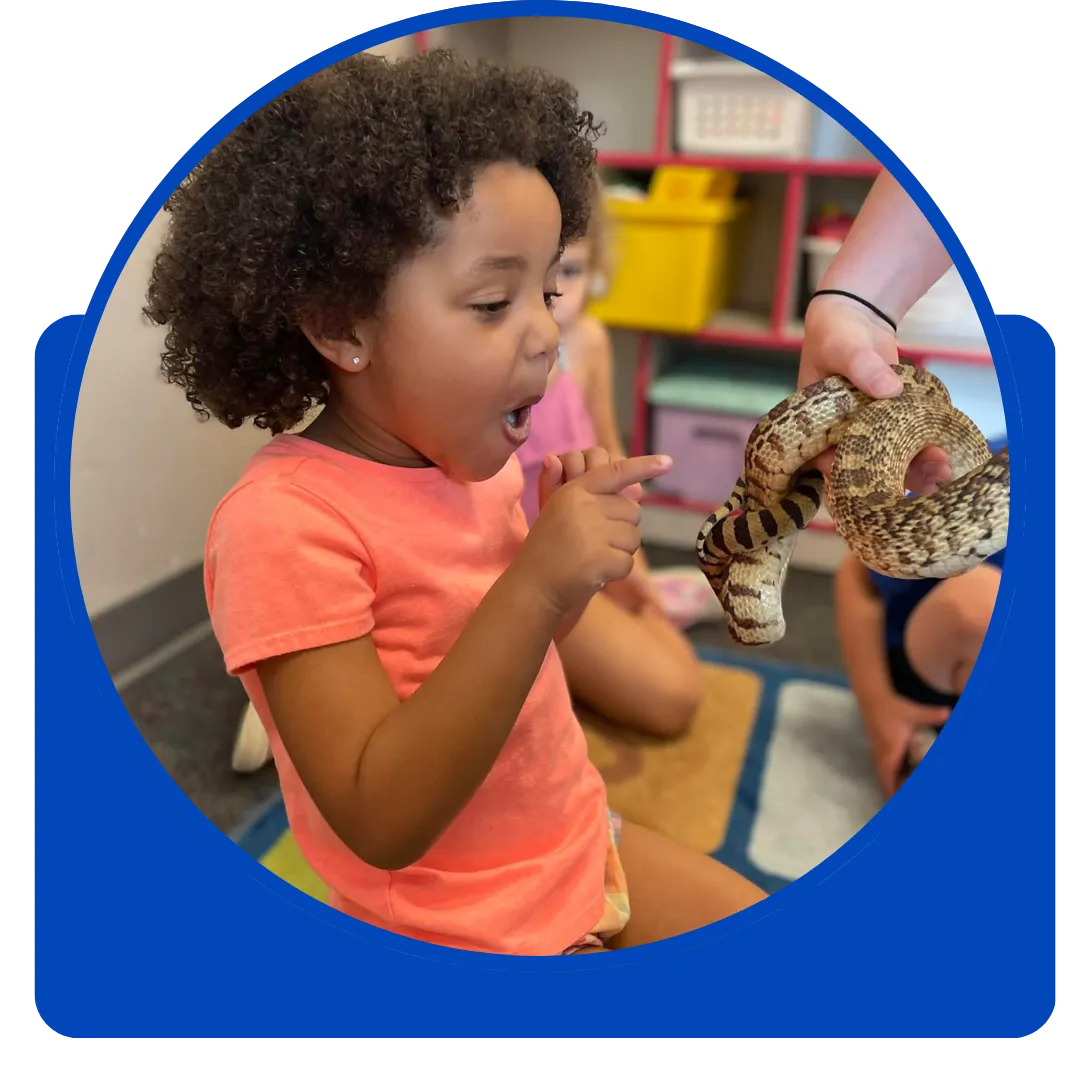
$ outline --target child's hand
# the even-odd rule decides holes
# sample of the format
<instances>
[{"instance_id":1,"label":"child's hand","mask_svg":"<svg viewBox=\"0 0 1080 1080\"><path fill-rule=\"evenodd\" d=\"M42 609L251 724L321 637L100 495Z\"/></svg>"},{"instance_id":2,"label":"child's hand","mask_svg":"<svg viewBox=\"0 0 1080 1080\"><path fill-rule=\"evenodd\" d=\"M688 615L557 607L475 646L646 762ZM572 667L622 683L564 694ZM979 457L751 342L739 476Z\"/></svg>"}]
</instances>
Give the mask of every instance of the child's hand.
<instances>
[{"instance_id":1,"label":"child's hand","mask_svg":"<svg viewBox=\"0 0 1080 1080\"><path fill-rule=\"evenodd\" d=\"M641 614L647 609L668 619L657 592L652 583L649 568L643 553L640 548L635 557L633 568L625 580L612 584L610 589L604 594L609 598L633 614Z\"/></svg>"},{"instance_id":2,"label":"child's hand","mask_svg":"<svg viewBox=\"0 0 1080 1080\"><path fill-rule=\"evenodd\" d=\"M887 797L894 795L899 787L901 770L914 734L921 727L931 727L945 724L950 711L947 707L925 705L893 693L866 716L873 760L879 783Z\"/></svg>"},{"instance_id":3,"label":"child's hand","mask_svg":"<svg viewBox=\"0 0 1080 1080\"><path fill-rule=\"evenodd\" d=\"M548 458L540 482L540 513L515 562L515 570L528 576L560 616L582 607L609 581L621 581L630 574L641 541L639 535L641 482L664 474L671 466L671 459L659 456L612 460L604 449L594 448L585 452Z\"/></svg>"},{"instance_id":4,"label":"child's hand","mask_svg":"<svg viewBox=\"0 0 1080 1080\"><path fill-rule=\"evenodd\" d=\"M625 579L608 583L612 586L605 595L632 613L639 614L647 607L662 615L663 608L650 580L649 571L643 552L639 547L634 556L633 567ZM539 486L539 504L542 509L549 495L559 484L575 478L592 469L613 460L604 448L595 447L583 452L574 452L557 457L550 454L541 476ZM641 484L635 484L620 493L638 502L642 494Z\"/></svg>"},{"instance_id":5,"label":"child's hand","mask_svg":"<svg viewBox=\"0 0 1080 1080\"><path fill-rule=\"evenodd\" d=\"M574 451L558 456L550 453L545 460L539 481L538 505L541 512L553 492L559 487L576 479L589 471L608 464L613 460L626 460L612 458L606 449L596 446L583 451ZM640 500L642 493L640 482L628 486L621 494L636 501Z\"/></svg>"}]
</instances>

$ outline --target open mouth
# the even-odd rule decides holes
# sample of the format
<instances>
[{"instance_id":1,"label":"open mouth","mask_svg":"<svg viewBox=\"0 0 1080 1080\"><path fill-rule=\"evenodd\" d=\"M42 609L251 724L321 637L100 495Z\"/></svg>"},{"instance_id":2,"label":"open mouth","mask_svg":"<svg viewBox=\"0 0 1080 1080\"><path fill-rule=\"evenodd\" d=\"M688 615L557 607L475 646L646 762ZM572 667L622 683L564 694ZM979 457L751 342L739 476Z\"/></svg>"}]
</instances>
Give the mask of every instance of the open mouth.
<instances>
[{"instance_id":1,"label":"open mouth","mask_svg":"<svg viewBox=\"0 0 1080 1080\"><path fill-rule=\"evenodd\" d=\"M531 406L525 405L503 414L503 426L511 441L517 445L521 445L527 440L530 428Z\"/></svg>"},{"instance_id":2,"label":"open mouth","mask_svg":"<svg viewBox=\"0 0 1080 1080\"><path fill-rule=\"evenodd\" d=\"M516 446L523 445L529 436L532 406L541 398L535 397L521 405L504 413L502 418L504 431L511 442Z\"/></svg>"}]
</instances>

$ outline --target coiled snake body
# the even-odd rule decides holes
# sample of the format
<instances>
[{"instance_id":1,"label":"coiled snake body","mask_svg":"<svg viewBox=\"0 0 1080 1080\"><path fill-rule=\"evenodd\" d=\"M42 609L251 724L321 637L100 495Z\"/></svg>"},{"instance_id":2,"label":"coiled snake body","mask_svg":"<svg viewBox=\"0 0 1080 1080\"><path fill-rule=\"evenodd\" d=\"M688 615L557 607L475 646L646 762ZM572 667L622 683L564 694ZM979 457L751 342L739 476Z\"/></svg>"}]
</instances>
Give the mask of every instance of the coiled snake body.
<instances>
[{"instance_id":1,"label":"coiled snake body","mask_svg":"<svg viewBox=\"0 0 1080 1080\"><path fill-rule=\"evenodd\" d=\"M745 470L729 500L703 523L697 539L697 560L722 605L731 637L746 645L770 644L782 638L786 629L781 602L782 589L798 533L812 521L826 497L838 534L865 566L889 577L910 579L951 577L963 573L1005 547L1008 525L1010 482L1008 447L991 457L986 439L970 419L954 407L945 385L930 373L903 362L893 367L905 387L900 397L871 399L841 376L829 377L780 402L758 422L746 446ZM916 454L928 446L940 446L949 456L953 479L932 494L907 497L904 486L905 471ZM834 464L828 481L806 464L830 447L835 447Z\"/></svg>"}]
</instances>

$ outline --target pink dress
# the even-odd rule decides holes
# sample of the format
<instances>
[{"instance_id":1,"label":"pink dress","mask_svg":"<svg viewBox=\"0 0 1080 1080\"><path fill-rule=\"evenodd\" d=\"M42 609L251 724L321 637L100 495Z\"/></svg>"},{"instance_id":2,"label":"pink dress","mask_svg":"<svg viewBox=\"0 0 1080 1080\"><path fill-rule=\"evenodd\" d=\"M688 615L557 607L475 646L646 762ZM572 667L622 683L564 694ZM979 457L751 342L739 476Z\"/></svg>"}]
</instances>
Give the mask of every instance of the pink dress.
<instances>
[{"instance_id":1,"label":"pink dress","mask_svg":"<svg viewBox=\"0 0 1080 1080\"><path fill-rule=\"evenodd\" d=\"M597 444L596 433L587 408L582 388L571 372L560 347L559 358L560 375L540 402L532 408L530 435L524 446L516 452L524 475L524 488L521 500L528 524L532 526L539 512L538 499L538 485L545 456L549 453L561 454L576 450L585 450Z\"/></svg>"}]
</instances>

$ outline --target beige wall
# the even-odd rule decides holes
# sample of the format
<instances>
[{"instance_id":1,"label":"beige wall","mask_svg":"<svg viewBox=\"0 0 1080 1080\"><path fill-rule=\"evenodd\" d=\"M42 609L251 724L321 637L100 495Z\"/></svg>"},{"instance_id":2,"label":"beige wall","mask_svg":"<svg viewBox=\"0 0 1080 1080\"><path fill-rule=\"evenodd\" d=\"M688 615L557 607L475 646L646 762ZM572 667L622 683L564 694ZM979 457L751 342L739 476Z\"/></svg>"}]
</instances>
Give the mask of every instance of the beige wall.
<instances>
[{"instance_id":1,"label":"beige wall","mask_svg":"<svg viewBox=\"0 0 1080 1080\"><path fill-rule=\"evenodd\" d=\"M88 613L94 616L201 562L207 525L214 506L236 478L248 458L269 436L248 426L233 432L216 421L200 422L178 387L166 385L157 368L165 332L145 322L140 312L153 255L165 229L165 215L159 213L142 238L119 279L104 312L89 355L78 404L73 438L71 496L75 552ZM414 51L413 38L401 38L369 50L395 58Z\"/></svg>"},{"instance_id":2,"label":"beige wall","mask_svg":"<svg viewBox=\"0 0 1080 1080\"><path fill-rule=\"evenodd\" d=\"M231 432L217 421L199 422L179 387L167 385L159 374L158 361L163 344L163 330L146 323L140 312L153 255L164 231L164 215L158 215L143 236L120 276L106 307L89 354L78 403L73 436L71 494L74 547L86 604L91 617L200 562L207 525L215 504L233 482L248 458L269 436L250 427Z\"/></svg>"}]
</instances>

